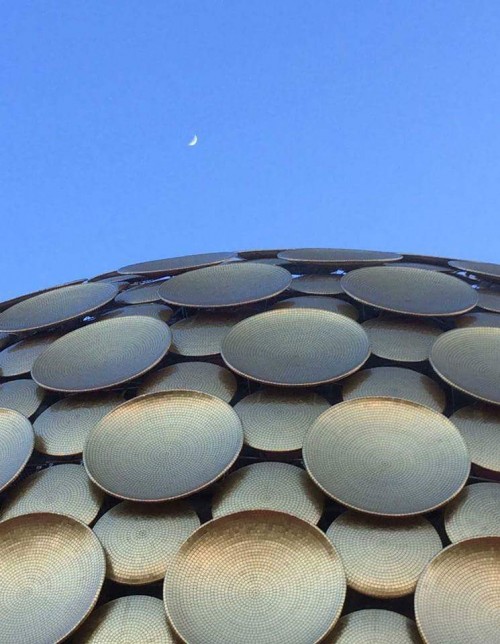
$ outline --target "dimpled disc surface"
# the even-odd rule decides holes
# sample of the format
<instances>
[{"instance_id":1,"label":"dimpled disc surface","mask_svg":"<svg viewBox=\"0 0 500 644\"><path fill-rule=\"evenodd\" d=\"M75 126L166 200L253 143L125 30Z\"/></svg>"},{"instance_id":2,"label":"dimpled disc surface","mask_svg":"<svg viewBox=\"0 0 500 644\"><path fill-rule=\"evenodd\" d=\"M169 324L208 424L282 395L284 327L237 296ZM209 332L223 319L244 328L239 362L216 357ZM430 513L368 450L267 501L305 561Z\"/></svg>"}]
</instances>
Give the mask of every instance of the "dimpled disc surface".
<instances>
[{"instance_id":1,"label":"dimpled disc surface","mask_svg":"<svg viewBox=\"0 0 500 644\"><path fill-rule=\"evenodd\" d=\"M160 300L158 290L163 282L161 281L150 283L130 287L126 290L119 293L115 298L115 302L122 304L132 304L130 305L156 302Z\"/></svg>"},{"instance_id":2,"label":"dimpled disc surface","mask_svg":"<svg viewBox=\"0 0 500 644\"><path fill-rule=\"evenodd\" d=\"M116 285L103 283L85 283L65 287L49 291L22 301L0 313L0 330L13 333L46 328L84 315L102 306L113 299L118 291Z\"/></svg>"},{"instance_id":3,"label":"dimpled disc surface","mask_svg":"<svg viewBox=\"0 0 500 644\"><path fill-rule=\"evenodd\" d=\"M349 586L360 592L370 596L385 598L399 597L412 593L415 589L418 578L426 564L443 548L438 533L429 521L422 517L388 518L372 517L349 510L335 519L326 532L341 557Z\"/></svg>"},{"instance_id":4,"label":"dimpled disc surface","mask_svg":"<svg viewBox=\"0 0 500 644\"><path fill-rule=\"evenodd\" d=\"M498 407L477 403L476 405L464 407L455 412L450 419L459 430L468 448L472 462L483 468L496 472L500 472L500 411Z\"/></svg>"},{"instance_id":5,"label":"dimpled disc surface","mask_svg":"<svg viewBox=\"0 0 500 644\"><path fill-rule=\"evenodd\" d=\"M316 309L286 309L265 312L246 319L235 326L223 340L222 356L227 365L234 371L251 379L270 384L286 386L304 386L335 381L356 371L368 358L370 351L368 339L361 326L356 322L342 315Z\"/></svg>"},{"instance_id":6,"label":"dimpled disc surface","mask_svg":"<svg viewBox=\"0 0 500 644\"><path fill-rule=\"evenodd\" d=\"M297 297L289 298L282 300L274 305L271 309L308 308L315 308L344 315L354 320L358 320L359 314L357 309L349 303L334 297L322 296L299 296Z\"/></svg>"},{"instance_id":7,"label":"dimpled disc surface","mask_svg":"<svg viewBox=\"0 0 500 644\"><path fill-rule=\"evenodd\" d=\"M500 327L500 315L492 312L476 311L457 317L455 323L458 328L477 327Z\"/></svg>"},{"instance_id":8,"label":"dimpled disc surface","mask_svg":"<svg viewBox=\"0 0 500 644\"><path fill-rule=\"evenodd\" d=\"M291 262L302 263L342 265L357 265L367 263L380 263L401 260L402 256L396 253L366 250L350 249L320 248L302 248L282 251L278 253L278 257Z\"/></svg>"},{"instance_id":9,"label":"dimpled disc surface","mask_svg":"<svg viewBox=\"0 0 500 644\"><path fill-rule=\"evenodd\" d=\"M138 315L142 316L143 315L152 317L164 322L168 322L172 316L173 310L165 304L152 302L150 303L138 304L125 306L110 310L99 316L99 319L104 319L116 317L120 317Z\"/></svg>"},{"instance_id":10,"label":"dimpled disc surface","mask_svg":"<svg viewBox=\"0 0 500 644\"><path fill-rule=\"evenodd\" d=\"M475 537L496 535L500 537L500 483L486 482L466 486L445 508L445 528L449 538L452 543Z\"/></svg>"},{"instance_id":11,"label":"dimpled disc surface","mask_svg":"<svg viewBox=\"0 0 500 644\"><path fill-rule=\"evenodd\" d=\"M185 642L193 644L315 644L325 636L338 620L344 601L346 589L345 576L339 556L324 534L309 523L285 513L260 510L242 512L225 516L203 525L185 542L176 556L165 579L164 598L167 614L174 628Z\"/></svg>"},{"instance_id":12,"label":"dimpled disc surface","mask_svg":"<svg viewBox=\"0 0 500 644\"><path fill-rule=\"evenodd\" d=\"M220 354L223 340L231 328L247 316L234 313L199 313L181 320L172 325L171 329L173 338L171 351L180 355L189 356L206 356Z\"/></svg>"},{"instance_id":13,"label":"dimpled disc surface","mask_svg":"<svg viewBox=\"0 0 500 644\"><path fill-rule=\"evenodd\" d=\"M478 290L478 307L485 310L493 312L498 313L500 312L500 290L494 290L492 288L488 289L482 289Z\"/></svg>"},{"instance_id":14,"label":"dimpled disc surface","mask_svg":"<svg viewBox=\"0 0 500 644\"><path fill-rule=\"evenodd\" d=\"M392 611L377 609L366 609L353 612L341 618L330 636L323 640L322 644L421 644L421 639L415 622L400 614Z\"/></svg>"},{"instance_id":15,"label":"dimpled disc surface","mask_svg":"<svg viewBox=\"0 0 500 644\"><path fill-rule=\"evenodd\" d=\"M418 581L415 597L415 611L418 628L425 642L429 644L469 644L476 642L483 644L498 644L500 629L500 537L491 536L469 539L447 547L430 562Z\"/></svg>"},{"instance_id":16,"label":"dimpled disc surface","mask_svg":"<svg viewBox=\"0 0 500 644\"><path fill-rule=\"evenodd\" d=\"M171 341L171 333L169 327L164 323L147 316L132 316L134 317L113 318L90 324L67 334L54 343L41 355L36 359L32 369L32 376L35 381L46 389L67 392L80 392L98 390L123 383L145 373L159 362L168 351Z\"/></svg>"},{"instance_id":17,"label":"dimpled disc surface","mask_svg":"<svg viewBox=\"0 0 500 644\"><path fill-rule=\"evenodd\" d=\"M137 274L154 276L167 275L174 275L182 272L212 265L218 264L234 256L234 253L226 252L221 252L217 253L209 253L176 257L172 258L156 260L138 263L119 268L118 272L122 274Z\"/></svg>"},{"instance_id":18,"label":"dimpled disc surface","mask_svg":"<svg viewBox=\"0 0 500 644\"><path fill-rule=\"evenodd\" d=\"M420 362L428 359L433 344L442 331L435 323L427 320L383 315L363 322L362 326L368 336L372 352L379 357L400 362Z\"/></svg>"},{"instance_id":19,"label":"dimpled disc surface","mask_svg":"<svg viewBox=\"0 0 500 644\"><path fill-rule=\"evenodd\" d=\"M10 409L0 408L0 492L4 489L16 479L23 469L30 457L34 446L34 436L32 426L28 419L16 411Z\"/></svg>"},{"instance_id":20,"label":"dimpled disc surface","mask_svg":"<svg viewBox=\"0 0 500 644\"><path fill-rule=\"evenodd\" d=\"M19 375L27 373L31 371L33 364L37 357L43 353L52 343L61 336L58 334L50 334L46 335L37 335L15 343L9 346L0 352L0 376L7 377Z\"/></svg>"},{"instance_id":21,"label":"dimpled disc surface","mask_svg":"<svg viewBox=\"0 0 500 644\"><path fill-rule=\"evenodd\" d=\"M182 544L199 526L200 522L195 512L182 502L175 502L148 504L125 501L114 506L98 520L94 527L94 531L105 550L107 562L107 577L117 582L127 584L143 584L150 583L163 579L170 563Z\"/></svg>"},{"instance_id":22,"label":"dimpled disc surface","mask_svg":"<svg viewBox=\"0 0 500 644\"><path fill-rule=\"evenodd\" d=\"M305 275L294 279L290 285L290 288L295 291L307 294L320 295L331 295L342 294L343 290L340 284L341 275L313 275Z\"/></svg>"},{"instance_id":23,"label":"dimpled disc surface","mask_svg":"<svg viewBox=\"0 0 500 644\"><path fill-rule=\"evenodd\" d=\"M41 404L45 394L44 390L36 385L32 379L20 379L5 382L0 384L0 407L4 408L13 409L27 417L33 415Z\"/></svg>"},{"instance_id":24,"label":"dimpled disc surface","mask_svg":"<svg viewBox=\"0 0 500 644\"><path fill-rule=\"evenodd\" d=\"M72 518L55 514L42 513L19 516L0 523L0 612L0 641L11 644L51 644L62 641L85 619L97 601L104 580L105 568L105 556L97 538L88 527Z\"/></svg>"},{"instance_id":25,"label":"dimpled disc surface","mask_svg":"<svg viewBox=\"0 0 500 644\"><path fill-rule=\"evenodd\" d=\"M427 512L444 504L457 494L464 485L469 473L470 463L466 446L458 431L446 417L420 405L408 401L377 398L365 398L337 404L318 418L307 434L303 449L304 463L313 480L330 496L344 505L367 513L388 516L407 516Z\"/></svg>"},{"instance_id":26,"label":"dimpled disc surface","mask_svg":"<svg viewBox=\"0 0 500 644\"><path fill-rule=\"evenodd\" d=\"M112 411L97 424L90 433L84 448L84 463L90 477L108 493L124 499L140 501L156 501L169 500L191 494L207 486L221 476L235 461L242 447L243 433L240 421L235 411L224 401L204 393L191 391L171 391L145 395L128 401Z\"/></svg>"},{"instance_id":27,"label":"dimpled disc surface","mask_svg":"<svg viewBox=\"0 0 500 644\"><path fill-rule=\"evenodd\" d=\"M500 265L493 263L459 260L448 261L450 266L459 270L485 277L500 279Z\"/></svg>"},{"instance_id":28,"label":"dimpled disc surface","mask_svg":"<svg viewBox=\"0 0 500 644\"><path fill-rule=\"evenodd\" d=\"M467 284L458 278L442 273L413 268L381 266L358 269L350 272L342 277L341 284L345 292L356 300L371 306L396 313L424 316L448 316L465 312L473 308L477 303L477 292Z\"/></svg>"}]
</instances>

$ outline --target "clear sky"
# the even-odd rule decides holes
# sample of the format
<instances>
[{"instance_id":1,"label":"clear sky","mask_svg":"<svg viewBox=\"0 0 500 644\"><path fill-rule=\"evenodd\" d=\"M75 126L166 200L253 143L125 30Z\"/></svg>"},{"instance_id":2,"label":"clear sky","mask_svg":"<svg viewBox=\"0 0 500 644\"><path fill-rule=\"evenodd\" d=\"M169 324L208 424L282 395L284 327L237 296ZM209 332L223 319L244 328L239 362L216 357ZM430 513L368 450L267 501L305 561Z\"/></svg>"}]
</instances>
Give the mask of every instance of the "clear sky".
<instances>
[{"instance_id":1,"label":"clear sky","mask_svg":"<svg viewBox=\"0 0 500 644\"><path fill-rule=\"evenodd\" d=\"M1 299L76 278L88 277L132 262L198 252L266 247L323 246L393 250L500 262L500 3L493 0L114 0L3 0L0 4L0 235ZM186 145L196 133L200 140L194 148Z\"/></svg>"}]
</instances>

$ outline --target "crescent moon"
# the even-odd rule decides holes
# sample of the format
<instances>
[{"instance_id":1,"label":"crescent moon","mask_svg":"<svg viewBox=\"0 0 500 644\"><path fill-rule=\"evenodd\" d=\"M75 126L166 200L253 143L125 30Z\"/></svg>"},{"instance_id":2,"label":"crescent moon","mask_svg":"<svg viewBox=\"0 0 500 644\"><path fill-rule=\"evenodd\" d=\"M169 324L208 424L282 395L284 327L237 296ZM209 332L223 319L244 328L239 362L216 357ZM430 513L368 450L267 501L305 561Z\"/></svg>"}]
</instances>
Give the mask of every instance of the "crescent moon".
<instances>
[{"instance_id":1,"label":"crescent moon","mask_svg":"<svg viewBox=\"0 0 500 644\"><path fill-rule=\"evenodd\" d=\"M191 147L196 145L198 141L198 139L197 135L194 135L194 136L190 142L187 145Z\"/></svg>"}]
</instances>

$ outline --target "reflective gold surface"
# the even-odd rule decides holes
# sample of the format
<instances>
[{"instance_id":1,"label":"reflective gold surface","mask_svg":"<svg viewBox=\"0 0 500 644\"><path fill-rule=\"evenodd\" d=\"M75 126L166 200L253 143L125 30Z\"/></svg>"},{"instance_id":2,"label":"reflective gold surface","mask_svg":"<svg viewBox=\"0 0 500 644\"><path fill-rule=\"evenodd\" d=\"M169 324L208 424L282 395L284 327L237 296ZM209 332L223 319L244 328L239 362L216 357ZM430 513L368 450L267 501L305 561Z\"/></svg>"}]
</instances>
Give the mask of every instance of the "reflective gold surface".
<instances>
[{"instance_id":1,"label":"reflective gold surface","mask_svg":"<svg viewBox=\"0 0 500 644\"><path fill-rule=\"evenodd\" d=\"M364 610L357 610L341 618L330 636L323 640L322 644L422 644L415 622L400 614L392 611L379 609L366 609Z\"/></svg>"},{"instance_id":2,"label":"reflective gold surface","mask_svg":"<svg viewBox=\"0 0 500 644\"><path fill-rule=\"evenodd\" d=\"M163 281L159 281L130 287L126 290L119 293L115 298L115 302L122 304L140 304L156 302L160 300L158 292L159 287L163 284Z\"/></svg>"},{"instance_id":3,"label":"reflective gold surface","mask_svg":"<svg viewBox=\"0 0 500 644\"><path fill-rule=\"evenodd\" d=\"M338 620L344 601L346 588L344 571L338 554L322 532L301 519L283 513L260 510L232 514L205 524L186 541L173 561L164 583L164 600L169 620L184 642L191 644L313 644L321 641Z\"/></svg>"},{"instance_id":4,"label":"reflective gold surface","mask_svg":"<svg viewBox=\"0 0 500 644\"><path fill-rule=\"evenodd\" d=\"M32 379L20 379L0 383L0 408L14 409L28 418L34 414L42 403L45 394L44 390L36 385Z\"/></svg>"},{"instance_id":5,"label":"reflective gold surface","mask_svg":"<svg viewBox=\"0 0 500 644\"><path fill-rule=\"evenodd\" d=\"M60 337L60 334L49 334L45 335L37 335L12 344L0 352L0 376L5 377L20 375L30 372L34 362L38 356L42 353L56 340Z\"/></svg>"},{"instance_id":6,"label":"reflective gold surface","mask_svg":"<svg viewBox=\"0 0 500 644\"><path fill-rule=\"evenodd\" d=\"M143 262L126 266L117 270L122 274L131 274L136 273L149 276L174 275L185 271L217 264L233 257L234 253L226 252L221 252L217 253L209 253L176 257Z\"/></svg>"},{"instance_id":7,"label":"reflective gold surface","mask_svg":"<svg viewBox=\"0 0 500 644\"><path fill-rule=\"evenodd\" d=\"M315 308L344 315L354 320L358 320L359 312L354 306L347 302L334 297L320 296L299 296L282 300L273 306L272 309L295 308Z\"/></svg>"},{"instance_id":8,"label":"reflective gold surface","mask_svg":"<svg viewBox=\"0 0 500 644\"><path fill-rule=\"evenodd\" d=\"M500 408L479 403L472 406L462 407L449 418L459 430L468 448L472 462L485 469L500 473Z\"/></svg>"},{"instance_id":9,"label":"reflective gold surface","mask_svg":"<svg viewBox=\"0 0 500 644\"><path fill-rule=\"evenodd\" d=\"M294 279L290 285L291 290L307 294L320 295L331 295L342 294L343 290L340 284L340 275L313 275L305 275Z\"/></svg>"},{"instance_id":10,"label":"reflective gold surface","mask_svg":"<svg viewBox=\"0 0 500 644\"><path fill-rule=\"evenodd\" d=\"M363 322L362 326L368 336L372 353L382 358L402 362L421 362L428 359L433 343L442 332L439 326L429 320L395 316L383 315Z\"/></svg>"},{"instance_id":11,"label":"reflective gold surface","mask_svg":"<svg viewBox=\"0 0 500 644\"><path fill-rule=\"evenodd\" d=\"M171 328L173 338L172 342L171 351L184 356L206 356L220 354L222 346L222 341L232 327L246 317L246 314L228 313L199 313L174 323Z\"/></svg>"},{"instance_id":12,"label":"reflective gold surface","mask_svg":"<svg viewBox=\"0 0 500 644\"><path fill-rule=\"evenodd\" d=\"M340 266L358 265L366 263L380 263L400 260L403 257L398 253L374 251L370 250L346 249L324 248L302 248L298 249L285 250L278 253L278 257L288 261L297 263L328 264Z\"/></svg>"},{"instance_id":13,"label":"reflective gold surface","mask_svg":"<svg viewBox=\"0 0 500 644\"><path fill-rule=\"evenodd\" d=\"M31 455L34 445L34 436L32 426L28 419L16 411L10 409L0 408L0 492L11 484L19 475L23 469Z\"/></svg>"},{"instance_id":14,"label":"reflective gold surface","mask_svg":"<svg viewBox=\"0 0 500 644\"><path fill-rule=\"evenodd\" d=\"M500 279L500 265L493 263L459 260L453 260L448 262L450 266L459 270L478 275L478 276L487 277L495 279Z\"/></svg>"},{"instance_id":15,"label":"reflective gold surface","mask_svg":"<svg viewBox=\"0 0 500 644\"><path fill-rule=\"evenodd\" d=\"M500 483L490 482L485 482L466 486L457 497L446 506L444 515L445 527L448 537L452 543L475 537L496 535L500 537Z\"/></svg>"}]
</instances>

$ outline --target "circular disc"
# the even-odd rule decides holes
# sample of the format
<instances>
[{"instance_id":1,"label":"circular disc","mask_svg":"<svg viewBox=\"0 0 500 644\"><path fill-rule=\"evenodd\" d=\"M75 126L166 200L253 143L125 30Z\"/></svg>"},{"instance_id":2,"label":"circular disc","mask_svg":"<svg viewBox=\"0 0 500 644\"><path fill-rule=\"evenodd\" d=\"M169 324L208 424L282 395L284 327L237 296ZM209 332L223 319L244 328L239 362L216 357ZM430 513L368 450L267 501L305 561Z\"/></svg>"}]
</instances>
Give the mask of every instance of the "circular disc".
<instances>
[{"instance_id":1,"label":"circular disc","mask_svg":"<svg viewBox=\"0 0 500 644\"><path fill-rule=\"evenodd\" d=\"M441 506L455 496L464 485L469 474L470 462L465 444L458 431L446 417L425 407L408 401L377 398L364 398L338 404L322 414L307 433L303 449L304 462L311 477L328 495L344 505L367 513L386 516L407 516L424 513Z\"/></svg>"},{"instance_id":2,"label":"circular disc","mask_svg":"<svg viewBox=\"0 0 500 644\"><path fill-rule=\"evenodd\" d=\"M32 426L28 419L16 411L10 409L0 408L0 492L12 483L19 475L24 468L32 453L34 445L34 438Z\"/></svg>"},{"instance_id":3,"label":"circular disc","mask_svg":"<svg viewBox=\"0 0 500 644\"><path fill-rule=\"evenodd\" d=\"M320 395L309 391L301 391L299 395L297 391L269 388L264 388L238 401L234 408L241 420L243 426L245 443L254 448L266 451L284 452L302 449L303 441L307 431L320 414L330 408L330 403Z\"/></svg>"},{"instance_id":4,"label":"circular disc","mask_svg":"<svg viewBox=\"0 0 500 644\"><path fill-rule=\"evenodd\" d=\"M344 400L350 400L369 397L376 397L393 398L411 401L418 404L423 405L438 412L443 412L446 404L446 397L443 391L434 380L416 371L397 367L379 367L359 371L348 378L342 385L342 395Z\"/></svg>"},{"instance_id":5,"label":"circular disc","mask_svg":"<svg viewBox=\"0 0 500 644\"><path fill-rule=\"evenodd\" d=\"M453 260L448 262L450 266L459 270L485 277L496 279L500 279L500 265L493 263L459 260Z\"/></svg>"},{"instance_id":6,"label":"circular disc","mask_svg":"<svg viewBox=\"0 0 500 644\"><path fill-rule=\"evenodd\" d=\"M204 393L191 391L168 391L138 397L128 401L112 411L97 424L90 433L84 448L84 463L90 477L105 491L120 498L139 501L162 501L186 496L206 487L223 475L235 461L242 447L243 437L241 423L235 411L224 401Z\"/></svg>"},{"instance_id":7,"label":"circular disc","mask_svg":"<svg viewBox=\"0 0 500 644\"><path fill-rule=\"evenodd\" d=\"M8 519L16 516L38 512L45 512L68 515L86 524L90 524L96 517L104 501L104 493L89 480L84 468L77 464L62 464L46 468L31 475L15 485L11 489L0 509L0 520Z\"/></svg>"},{"instance_id":8,"label":"circular disc","mask_svg":"<svg viewBox=\"0 0 500 644\"><path fill-rule=\"evenodd\" d=\"M428 255L404 253L403 258L404 261L415 262L429 264L436 264L440 265L444 267L449 267L449 258L445 258Z\"/></svg>"},{"instance_id":9,"label":"circular disc","mask_svg":"<svg viewBox=\"0 0 500 644\"><path fill-rule=\"evenodd\" d=\"M250 261L254 263L267 264L277 266L282 266L287 264L287 262L276 257L271 257L273 258L256 258L251 260L247 260L245 261Z\"/></svg>"},{"instance_id":10,"label":"circular disc","mask_svg":"<svg viewBox=\"0 0 500 644\"><path fill-rule=\"evenodd\" d=\"M324 534L317 528L302 520L284 513L260 510L235 513L204 524L185 542L176 556L165 579L164 600L169 621L185 643L193 644L316 644L327 634L339 618L346 592L345 576L339 556Z\"/></svg>"},{"instance_id":11,"label":"circular disc","mask_svg":"<svg viewBox=\"0 0 500 644\"><path fill-rule=\"evenodd\" d=\"M332 634L325 639L322 644L422 644L415 622L400 614L392 611L377 609L366 609L353 612L340 619Z\"/></svg>"},{"instance_id":12,"label":"circular disc","mask_svg":"<svg viewBox=\"0 0 500 644\"><path fill-rule=\"evenodd\" d=\"M118 291L117 287L111 284L101 283L84 283L60 288L40 294L22 301L0 313L0 330L5 332L16 333L47 328L85 315L109 302L114 298Z\"/></svg>"},{"instance_id":13,"label":"circular disc","mask_svg":"<svg viewBox=\"0 0 500 644\"><path fill-rule=\"evenodd\" d=\"M307 294L320 295L332 295L343 294L344 291L340 285L341 275L313 275L306 275L293 279L290 285L291 290Z\"/></svg>"},{"instance_id":14,"label":"circular disc","mask_svg":"<svg viewBox=\"0 0 500 644\"><path fill-rule=\"evenodd\" d=\"M199 527L200 522L195 512L182 502L149 504L125 501L114 506L98 520L94 527L94 531L105 550L107 562L107 577L117 582L125 584L148 584L163 579L171 561L184 541Z\"/></svg>"},{"instance_id":15,"label":"circular disc","mask_svg":"<svg viewBox=\"0 0 500 644\"><path fill-rule=\"evenodd\" d=\"M44 390L39 387L30 379L21 379L0 383L0 407L10 409L14 409L28 418L34 414L42 403L45 394Z\"/></svg>"},{"instance_id":16,"label":"circular disc","mask_svg":"<svg viewBox=\"0 0 500 644\"><path fill-rule=\"evenodd\" d=\"M386 598L400 597L412 593L415 589L418 578L426 565L442 548L442 542L436 530L428 520L422 517L389 518L373 517L348 510L335 519L326 532L340 556L344 566L348 585L363 594L375 597Z\"/></svg>"},{"instance_id":17,"label":"circular disc","mask_svg":"<svg viewBox=\"0 0 500 644\"><path fill-rule=\"evenodd\" d=\"M152 275L150 276L172 275L186 271L217 264L233 257L235 253L225 252L209 253L176 257L172 258L143 262L126 266L119 269L117 273L124 274L131 274Z\"/></svg>"},{"instance_id":18,"label":"circular disc","mask_svg":"<svg viewBox=\"0 0 500 644\"><path fill-rule=\"evenodd\" d=\"M368 263L381 263L402 260L402 255L391 252L384 252L367 250L347 249L321 248L302 248L282 251L278 253L278 257L294 263L328 264L342 266L357 265Z\"/></svg>"},{"instance_id":19,"label":"circular disc","mask_svg":"<svg viewBox=\"0 0 500 644\"><path fill-rule=\"evenodd\" d=\"M138 304L125 306L110 310L99 316L99 319L105 319L119 317L138 315L143 316L143 315L152 317L164 322L168 322L172 316L173 310L165 304L152 302L150 303Z\"/></svg>"},{"instance_id":20,"label":"circular disc","mask_svg":"<svg viewBox=\"0 0 500 644\"><path fill-rule=\"evenodd\" d=\"M240 468L223 480L212 501L212 514L214 518L245 510L275 510L287 513L314 524L318 522L323 511L325 499L321 491L316 487L302 468L287 463L271 462L260 462Z\"/></svg>"},{"instance_id":21,"label":"circular disc","mask_svg":"<svg viewBox=\"0 0 500 644\"><path fill-rule=\"evenodd\" d=\"M223 340L231 328L247 316L233 313L199 313L181 320L172 325L171 329L173 337L171 351L180 355L189 356L206 356L220 354Z\"/></svg>"},{"instance_id":22,"label":"circular disc","mask_svg":"<svg viewBox=\"0 0 500 644\"><path fill-rule=\"evenodd\" d=\"M462 407L449 418L459 430L468 448L473 463L487 470L500 473L500 408L477 403L475 406Z\"/></svg>"},{"instance_id":23,"label":"circular disc","mask_svg":"<svg viewBox=\"0 0 500 644\"><path fill-rule=\"evenodd\" d=\"M263 258L276 258L277 254L283 249L250 249L252 250L238 251L238 256L245 259L250 260L258 259Z\"/></svg>"},{"instance_id":24,"label":"circular disc","mask_svg":"<svg viewBox=\"0 0 500 644\"><path fill-rule=\"evenodd\" d=\"M299 297L288 298L280 301L273 306L272 310L278 309L305 308L315 308L344 315L354 320L358 320L359 314L357 309L349 303L336 298L324 296L297 296Z\"/></svg>"},{"instance_id":25,"label":"circular disc","mask_svg":"<svg viewBox=\"0 0 500 644\"><path fill-rule=\"evenodd\" d=\"M172 365L148 375L138 390L138 395L175 390L194 390L203 392L220 398L226 402L230 402L237 389L237 382L235 377L229 370L214 364L197 361L195 362L185 362Z\"/></svg>"},{"instance_id":26,"label":"circular disc","mask_svg":"<svg viewBox=\"0 0 500 644\"><path fill-rule=\"evenodd\" d=\"M362 326L368 336L372 352L379 357L400 362L420 362L428 359L433 343L442 332L439 326L428 320L421 320L410 318L387 316L386 315L364 321Z\"/></svg>"},{"instance_id":27,"label":"circular disc","mask_svg":"<svg viewBox=\"0 0 500 644\"><path fill-rule=\"evenodd\" d=\"M141 375L156 365L168 351L171 341L171 333L169 327L164 323L147 316L132 316L134 317L113 318L93 323L67 334L55 342L41 355L36 359L32 369L32 378L40 385L47 389L66 392L80 392L98 390L121 384Z\"/></svg>"},{"instance_id":28,"label":"circular disc","mask_svg":"<svg viewBox=\"0 0 500 644\"><path fill-rule=\"evenodd\" d=\"M425 642L429 644L436 643L470 644L475 641L484 644L498 644L498 637L500 630L500 537L493 536L472 539L460 542L446 548L429 563L418 582L415 597L415 611L418 628Z\"/></svg>"},{"instance_id":29,"label":"circular disc","mask_svg":"<svg viewBox=\"0 0 500 644\"><path fill-rule=\"evenodd\" d=\"M270 298L284 291L290 284L292 277L288 271L280 267L267 265L242 262L209 267L182 274L164 282L159 291L160 298L170 304L176 304L181 306L205 308L227 307L246 304Z\"/></svg>"},{"instance_id":30,"label":"circular disc","mask_svg":"<svg viewBox=\"0 0 500 644\"><path fill-rule=\"evenodd\" d=\"M472 327L449 331L441 335L433 345L430 356L431 365L438 375L446 382L456 388L478 399L495 404L500 404L500 389L498 385L500 381L500 328L488 328Z\"/></svg>"},{"instance_id":31,"label":"circular disc","mask_svg":"<svg viewBox=\"0 0 500 644\"><path fill-rule=\"evenodd\" d=\"M397 262L391 265L398 267L417 268L425 270L435 271L442 272L450 272L450 268L447 266L436 264L417 262Z\"/></svg>"},{"instance_id":32,"label":"circular disc","mask_svg":"<svg viewBox=\"0 0 500 644\"><path fill-rule=\"evenodd\" d=\"M88 527L72 518L62 515L43 513L19 516L0 523L0 603L2 618L0 622L0 641L12 644L50 644L60 642L76 629L91 611L97 600L104 580L105 560L103 551L96 537Z\"/></svg>"},{"instance_id":33,"label":"circular disc","mask_svg":"<svg viewBox=\"0 0 500 644\"><path fill-rule=\"evenodd\" d=\"M477 291L478 295L478 307L485 310L497 313L500 313L500 290L495 290L491 288L487 289L480 289Z\"/></svg>"},{"instance_id":34,"label":"circular disc","mask_svg":"<svg viewBox=\"0 0 500 644\"><path fill-rule=\"evenodd\" d=\"M446 506L444 515L445 527L448 537L452 543L476 537L496 535L500 537L500 483L490 482L486 483L479 483L467 486Z\"/></svg>"},{"instance_id":35,"label":"circular disc","mask_svg":"<svg viewBox=\"0 0 500 644\"><path fill-rule=\"evenodd\" d=\"M316 309L284 309L265 312L248 318L235 326L224 339L221 352L224 360L231 369L248 378L269 384L285 386L309 386L337 380L359 369L369 356L370 350L367 336L358 323L342 315Z\"/></svg>"},{"instance_id":36,"label":"circular disc","mask_svg":"<svg viewBox=\"0 0 500 644\"><path fill-rule=\"evenodd\" d=\"M490 312L476 311L458 317L455 321L457 328L478 327L500 327L500 315Z\"/></svg>"},{"instance_id":37,"label":"circular disc","mask_svg":"<svg viewBox=\"0 0 500 644\"><path fill-rule=\"evenodd\" d=\"M60 334L49 334L47 335L37 335L15 343L9 346L0 352L0 376L7 377L21 375L30 372L34 362L38 356L44 352L54 341L61 337Z\"/></svg>"},{"instance_id":38,"label":"circular disc","mask_svg":"<svg viewBox=\"0 0 500 644\"><path fill-rule=\"evenodd\" d=\"M421 316L451 316L471 310L477 303L477 293L471 286L451 275L420 269L388 266L363 268L352 271L342 277L341 284L345 292L356 300L371 306L396 313Z\"/></svg>"},{"instance_id":39,"label":"circular disc","mask_svg":"<svg viewBox=\"0 0 500 644\"><path fill-rule=\"evenodd\" d=\"M130 305L156 302L160 300L158 292L159 287L165 282L163 281L155 282L133 286L119 293L115 298L115 302L122 304L130 304Z\"/></svg>"}]
</instances>

